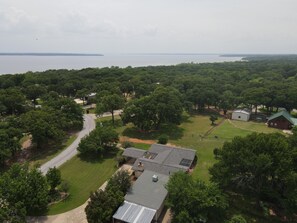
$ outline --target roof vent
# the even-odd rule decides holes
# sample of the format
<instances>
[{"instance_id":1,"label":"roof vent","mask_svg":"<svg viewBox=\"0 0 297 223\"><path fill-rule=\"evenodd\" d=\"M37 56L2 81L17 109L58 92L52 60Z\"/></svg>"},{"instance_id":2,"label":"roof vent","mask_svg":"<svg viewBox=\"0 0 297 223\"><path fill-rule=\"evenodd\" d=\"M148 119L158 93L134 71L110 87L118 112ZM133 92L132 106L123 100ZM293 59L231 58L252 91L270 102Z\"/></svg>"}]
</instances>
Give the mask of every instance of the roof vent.
<instances>
[{"instance_id":1,"label":"roof vent","mask_svg":"<svg viewBox=\"0 0 297 223\"><path fill-rule=\"evenodd\" d=\"M152 180L153 182L157 182L158 180L158 176L157 175L153 175Z\"/></svg>"}]
</instances>

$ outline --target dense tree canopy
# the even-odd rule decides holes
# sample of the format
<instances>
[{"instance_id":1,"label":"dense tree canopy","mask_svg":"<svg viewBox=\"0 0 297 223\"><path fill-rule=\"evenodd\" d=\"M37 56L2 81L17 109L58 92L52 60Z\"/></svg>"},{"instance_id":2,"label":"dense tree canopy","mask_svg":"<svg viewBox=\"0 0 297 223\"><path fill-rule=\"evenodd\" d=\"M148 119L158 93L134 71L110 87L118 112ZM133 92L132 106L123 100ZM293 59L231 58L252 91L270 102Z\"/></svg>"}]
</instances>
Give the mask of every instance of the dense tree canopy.
<instances>
[{"instance_id":1,"label":"dense tree canopy","mask_svg":"<svg viewBox=\"0 0 297 223\"><path fill-rule=\"evenodd\" d=\"M78 150L82 153L94 153L101 154L109 149L114 147L118 141L118 134L112 127L106 126L97 126L95 130L92 131L89 135L82 139L80 143L79 144Z\"/></svg>"},{"instance_id":2,"label":"dense tree canopy","mask_svg":"<svg viewBox=\"0 0 297 223\"><path fill-rule=\"evenodd\" d=\"M46 179L39 170L35 169L29 171L28 166L22 166L15 164L5 173L0 177L0 201L4 202L8 207L12 207L12 210L16 210L19 214L20 211L20 217L22 217L23 213L28 214L33 214L47 209L48 199L48 185Z\"/></svg>"},{"instance_id":3,"label":"dense tree canopy","mask_svg":"<svg viewBox=\"0 0 297 223\"><path fill-rule=\"evenodd\" d=\"M212 177L212 181L217 182L223 188L227 188L245 193L252 194L260 199L274 203L282 208L286 208L286 210L296 211L297 205L297 173L296 168L297 152L296 147L292 147L285 136L278 134L260 134L254 133L243 138L241 137L236 137L230 142L225 142L223 148L218 152L217 157L218 161L210 170Z\"/></svg>"},{"instance_id":4,"label":"dense tree canopy","mask_svg":"<svg viewBox=\"0 0 297 223\"><path fill-rule=\"evenodd\" d=\"M170 88L165 88L161 87L156 89L153 93L148 96L143 97L139 99L134 100L130 102L125 106L122 116L121 116L124 123L132 122L136 126L143 130L158 129L162 123L169 123L180 124L182 116L183 106L182 108L181 97L176 89Z\"/></svg>"},{"instance_id":5,"label":"dense tree canopy","mask_svg":"<svg viewBox=\"0 0 297 223\"><path fill-rule=\"evenodd\" d=\"M173 212L173 223L196 222L205 222L211 220L215 220L217 221L222 218L224 210L226 209L228 205L226 197L215 184L209 183L205 183L199 180L194 180L191 176L186 174L182 172L172 174L166 186L168 193L168 204Z\"/></svg>"}]
</instances>

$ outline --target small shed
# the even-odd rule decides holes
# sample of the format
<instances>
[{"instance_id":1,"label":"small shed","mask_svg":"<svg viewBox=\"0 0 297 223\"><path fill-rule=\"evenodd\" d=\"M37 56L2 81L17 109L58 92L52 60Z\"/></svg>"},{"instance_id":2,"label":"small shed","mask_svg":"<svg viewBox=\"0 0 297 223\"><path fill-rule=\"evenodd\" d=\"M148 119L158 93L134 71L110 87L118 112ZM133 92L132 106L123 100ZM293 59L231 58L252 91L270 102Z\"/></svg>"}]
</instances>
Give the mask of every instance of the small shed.
<instances>
[{"instance_id":1,"label":"small shed","mask_svg":"<svg viewBox=\"0 0 297 223\"><path fill-rule=\"evenodd\" d=\"M273 115L268 118L268 122L267 122L269 127L271 127L286 130L292 129L295 126L297 126L297 119L292 117L288 111L284 110Z\"/></svg>"},{"instance_id":2,"label":"small shed","mask_svg":"<svg viewBox=\"0 0 297 223\"><path fill-rule=\"evenodd\" d=\"M232 119L235 120L245 121L249 121L251 113L250 111L243 109L242 110L240 109L236 110L235 109L232 113Z\"/></svg>"}]
</instances>

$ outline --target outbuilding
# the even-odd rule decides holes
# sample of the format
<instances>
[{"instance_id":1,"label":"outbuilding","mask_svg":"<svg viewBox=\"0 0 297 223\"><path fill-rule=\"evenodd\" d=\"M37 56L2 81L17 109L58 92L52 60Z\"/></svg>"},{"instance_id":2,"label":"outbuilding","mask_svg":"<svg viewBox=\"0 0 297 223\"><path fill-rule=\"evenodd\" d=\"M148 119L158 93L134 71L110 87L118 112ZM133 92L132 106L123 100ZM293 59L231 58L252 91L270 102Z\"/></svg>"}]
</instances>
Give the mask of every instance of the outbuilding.
<instances>
[{"instance_id":1,"label":"outbuilding","mask_svg":"<svg viewBox=\"0 0 297 223\"><path fill-rule=\"evenodd\" d=\"M288 113L285 109L284 111L281 111L273 115L268 118L268 122L267 123L269 127L271 127L286 130L292 129L295 126L297 126L297 119L292 117L289 112Z\"/></svg>"},{"instance_id":2,"label":"outbuilding","mask_svg":"<svg viewBox=\"0 0 297 223\"><path fill-rule=\"evenodd\" d=\"M250 111L243 109L242 110L240 109L236 110L235 109L232 113L232 120L248 121L249 121L251 113Z\"/></svg>"}]
</instances>

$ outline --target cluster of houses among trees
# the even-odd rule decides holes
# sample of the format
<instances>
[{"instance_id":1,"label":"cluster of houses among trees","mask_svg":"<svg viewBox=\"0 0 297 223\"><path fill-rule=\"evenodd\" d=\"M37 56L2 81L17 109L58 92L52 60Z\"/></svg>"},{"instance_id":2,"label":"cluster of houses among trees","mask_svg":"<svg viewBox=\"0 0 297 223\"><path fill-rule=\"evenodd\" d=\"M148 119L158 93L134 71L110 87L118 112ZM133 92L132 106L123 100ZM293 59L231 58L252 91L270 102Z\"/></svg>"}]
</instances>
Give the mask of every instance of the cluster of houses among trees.
<instances>
[{"instance_id":1,"label":"cluster of houses among trees","mask_svg":"<svg viewBox=\"0 0 297 223\"><path fill-rule=\"evenodd\" d=\"M182 111L193 113L212 107L225 113L240 106L254 109L254 113L246 109L235 109L231 115L232 119L246 121L253 119L267 122L268 127L283 129L293 129L297 122L292 110L297 108L297 69L296 60L257 61L207 64L183 64L175 66L111 68L74 70L52 70L41 72L0 76L0 165L5 166L8 162L20 149L20 140L24 133L32 136L33 142L39 150L53 143L61 144L67 132L83 128L83 109L72 99L79 98L97 104L96 113L111 112L114 124L114 111L123 107L121 118L124 123L132 123L142 131L158 130L164 123L180 124L182 120ZM132 161L134 174L137 179L132 187L121 190L121 194L114 193L117 187L113 184L108 191L93 194L93 200L107 198L113 208L108 208L107 220L112 214L114 222L150 222L158 219L163 208L165 199L169 198L169 204L173 211L174 221L180 223L186 219L190 222L205 221L216 218L213 211L222 212L228 208L228 202L224 193L230 190L247 196L247 192L255 194L257 201L264 200L272 203L286 211L287 216L293 216L296 209L297 180L296 175L296 134L287 138L276 134L267 135L255 134L244 138L237 137L231 142L227 142L216 155L218 162L211 170L212 179L210 185L178 174L181 172L189 172L195 160L195 150L181 149L155 144L147 151L130 148L126 149L123 155ZM118 135L113 128L99 126L88 137L81 141L78 151L85 153L102 154L115 146L118 141ZM179 197L171 182L173 177L175 182L181 184L175 188L191 188L183 191L183 197ZM191 189L195 195L207 194L198 201L192 198ZM0 178L0 191L5 189L6 183ZM191 207L197 207L198 214L190 211ZM251 146L250 142L255 142L251 152L246 145ZM0 197L0 201L7 200L11 197ZM258 110L260 105L263 109L261 114ZM90 211L96 217L97 212ZM114 213L116 207L123 203ZM239 157L240 161L232 162ZM279 107L287 109L279 111ZM205 206L198 206L204 202ZM215 195L217 202L213 201ZM180 201L182 205L175 203Z\"/></svg>"}]
</instances>

